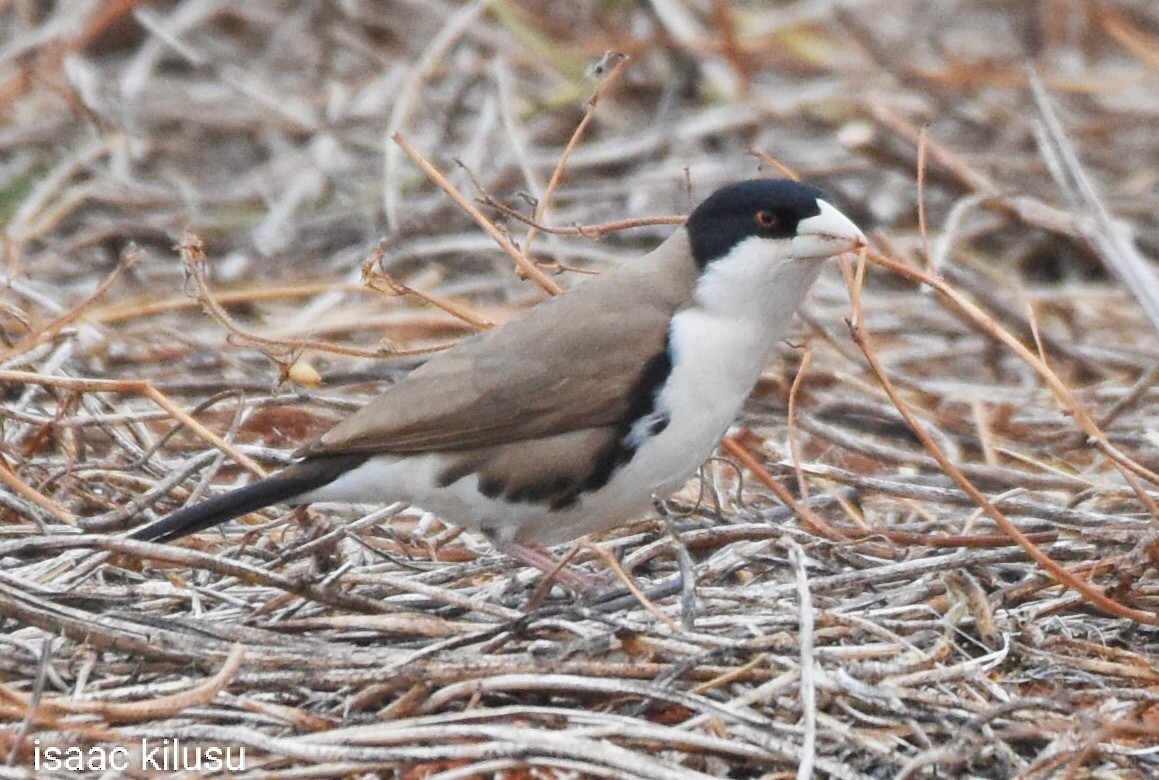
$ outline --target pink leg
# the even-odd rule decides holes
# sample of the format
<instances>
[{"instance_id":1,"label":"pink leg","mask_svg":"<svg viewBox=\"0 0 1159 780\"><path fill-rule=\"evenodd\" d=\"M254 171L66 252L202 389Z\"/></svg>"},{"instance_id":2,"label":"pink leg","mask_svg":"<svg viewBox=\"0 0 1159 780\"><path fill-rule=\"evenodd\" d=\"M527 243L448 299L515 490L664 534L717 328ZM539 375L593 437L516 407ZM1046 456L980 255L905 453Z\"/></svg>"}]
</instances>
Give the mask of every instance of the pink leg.
<instances>
[{"instance_id":1,"label":"pink leg","mask_svg":"<svg viewBox=\"0 0 1159 780\"><path fill-rule=\"evenodd\" d=\"M566 564L561 565L561 561L545 549L537 545L508 541L492 540L493 546L502 553L521 563L534 567L568 589L581 593L589 593L602 583L599 578L594 578Z\"/></svg>"}]
</instances>

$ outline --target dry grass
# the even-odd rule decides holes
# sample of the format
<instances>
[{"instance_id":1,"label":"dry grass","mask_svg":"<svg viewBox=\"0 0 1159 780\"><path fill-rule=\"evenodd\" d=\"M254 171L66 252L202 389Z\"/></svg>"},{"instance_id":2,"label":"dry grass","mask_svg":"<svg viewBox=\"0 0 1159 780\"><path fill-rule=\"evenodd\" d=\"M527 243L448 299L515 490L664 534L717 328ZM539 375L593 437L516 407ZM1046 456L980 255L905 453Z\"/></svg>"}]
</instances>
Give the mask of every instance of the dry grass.
<instances>
[{"instance_id":1,"label":"dry grass","mask_svg":"<svg viewBox=\"0 0 1159 780\"><path fill-rule=\"evenodd\" d=\"M0 2L0 275L0 482L0 777L29 777L49 746L137 750L169 741L246 751L245 777L827 777L1144 778L1159 775L1159 543L1156 537L1159 295L1151 262L1159 247L1159 20L1148 2L719 2L263 3L45 3ZM573 564L634 583L609 596L534 595L540 578L433 518L399 507L276 508L174 547L131 542L114 533L272 467L430 349L514 315L549 287L643 252L671 229L665 223L722 183L768 169L763 154L823 186L873 235L877 256L827 275L732 437L668 511L579 548ZM414 161L421 156L468 202L456 205ZM631 55L584 76L607 50Z\"/></svg>"}]
</instances>

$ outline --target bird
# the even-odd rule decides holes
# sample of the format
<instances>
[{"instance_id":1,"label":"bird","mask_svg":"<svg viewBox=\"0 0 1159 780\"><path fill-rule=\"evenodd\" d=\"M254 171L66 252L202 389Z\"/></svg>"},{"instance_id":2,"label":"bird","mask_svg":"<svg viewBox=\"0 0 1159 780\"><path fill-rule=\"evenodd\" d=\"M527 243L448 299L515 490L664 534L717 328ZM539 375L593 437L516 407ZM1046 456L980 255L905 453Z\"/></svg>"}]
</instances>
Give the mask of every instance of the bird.
<instances>
[{"instance_id":1,"label":"bird","mask_svg":"<svg viewBox=\"0 0 1159 780\"><path fill-rule=\"evenodd\" d=\"M482 532L497 550L546 572L560 573L546 547L615 528L644 516L653 505L681 488L711 454L743 406L827 259L864 247L865 234L815 187L791 179L757 178L722 186L697 205L680 227L648 254L578 283L498 328L473 335L416 368L324 434L300 448L289 466L260 480L178 510L129 534L133 540L167 542L275 504L408 502L460 527Z\"/></svg>"}]
</instances>

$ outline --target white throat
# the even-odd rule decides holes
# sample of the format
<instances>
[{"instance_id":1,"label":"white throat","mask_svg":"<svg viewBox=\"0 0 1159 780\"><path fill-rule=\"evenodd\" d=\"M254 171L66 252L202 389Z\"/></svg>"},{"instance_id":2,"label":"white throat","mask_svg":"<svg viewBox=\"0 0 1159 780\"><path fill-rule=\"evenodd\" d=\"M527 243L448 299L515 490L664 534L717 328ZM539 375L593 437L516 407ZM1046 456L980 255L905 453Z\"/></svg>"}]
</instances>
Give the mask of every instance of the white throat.
<instances>
[{"instance_id":1,"label":"white throat","mask_svg":"<svg viewBox=\"0 0 1159 780\"><path fill-rule=\"evenodd\" d=\"M751 237L739 243L724 257L710 263L700 278L693 295L696 306L707 314L736 322L738 327L758 329L768 345L761 365L790 324L792 317L818 276L824 264L824 258L799 259L792 257L788 242Z\"/></svg>"}]
</instances>

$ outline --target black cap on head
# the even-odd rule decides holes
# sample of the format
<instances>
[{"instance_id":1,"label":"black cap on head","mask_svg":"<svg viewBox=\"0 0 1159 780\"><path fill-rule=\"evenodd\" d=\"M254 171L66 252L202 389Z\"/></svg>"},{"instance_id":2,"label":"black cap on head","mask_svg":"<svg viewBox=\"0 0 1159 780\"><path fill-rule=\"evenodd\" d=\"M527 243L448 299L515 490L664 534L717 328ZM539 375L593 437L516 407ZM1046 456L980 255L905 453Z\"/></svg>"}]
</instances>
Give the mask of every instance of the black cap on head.
<instances>
[{"instance_id":1,"label":"black cap on head","mask_svg":"<svg viewBox=\"0 0 1159 780\"><path fill-rule=\"evenodd\" d=\"M821 213L816 200L826 198L820 190L793 180L779 179L754 179L726 186L713 193L694 210L685 223L695 261L700 268L725 255L738 243L752 236L789 239L795 236L799 221Z\"/></svg>"}]
</instances>

